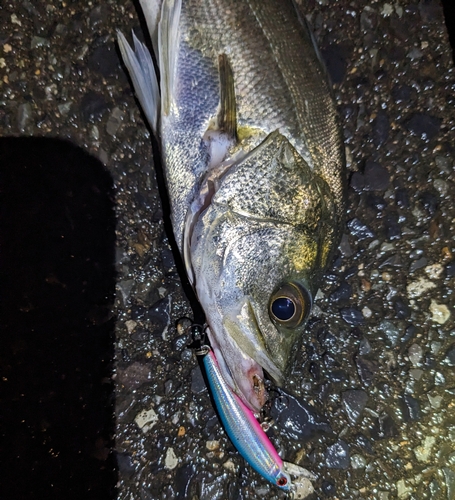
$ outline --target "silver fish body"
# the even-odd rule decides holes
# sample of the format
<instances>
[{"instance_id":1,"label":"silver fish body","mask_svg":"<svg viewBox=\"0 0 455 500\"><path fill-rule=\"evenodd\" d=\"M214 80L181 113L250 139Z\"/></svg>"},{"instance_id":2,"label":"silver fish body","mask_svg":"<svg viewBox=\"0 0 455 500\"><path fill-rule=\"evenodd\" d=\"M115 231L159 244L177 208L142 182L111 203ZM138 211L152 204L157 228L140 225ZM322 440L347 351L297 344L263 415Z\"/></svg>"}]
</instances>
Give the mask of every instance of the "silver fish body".
<instances>
[{"instance_id":1,"label":"silver fish body","mask_svg":"<svg viewBox=\"0 0 455 500\"><path fill-rule=\"evenodd\" d=\"M145 47L135 39L135 53L120 34L119 43L141 104L161 144L175 237L186 264L188 274L206 314L210 339L224 377L251 409L260 409L266 398L263 369L281 384L301 341L304 326L323 273L338 242L345 208L344 183L344 156L337 116L325 70L306 23L291 0L164 0L162 7L149 0L141 0L159 63L161 88L159 93L151 59Z\"/></svg>"}]
</instances>

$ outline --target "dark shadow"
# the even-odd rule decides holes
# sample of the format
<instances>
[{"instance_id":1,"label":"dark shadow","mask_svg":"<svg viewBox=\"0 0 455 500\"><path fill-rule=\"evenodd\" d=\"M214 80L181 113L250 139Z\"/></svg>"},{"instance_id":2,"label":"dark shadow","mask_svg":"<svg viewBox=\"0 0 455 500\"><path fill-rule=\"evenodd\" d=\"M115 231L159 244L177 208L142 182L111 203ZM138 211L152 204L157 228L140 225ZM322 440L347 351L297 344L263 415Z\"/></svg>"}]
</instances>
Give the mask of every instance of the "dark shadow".
<instances>
[{"instance_id":1,"label":"dark shadow","mask_svg":"<svg viewBox=\"0 0 455 500\"><path fill-rule=\"evenodd\" d=\"M444 12L445 22L447 29L449 37L450 44L452 49L452 57L455 64L455 4L454 0L442 0L443 12Z\"/></svg>"},{"instance_id":2,"label":"dark shadow","mask_svg":"<svg viewBox=\"0 0 455 500\"><path fill-rule=\"evenodd\" d=\"M0 370L1 374L0 409L0 497L7 499L116 499L117 470L113 454L114 416L114 395L111 377L114 352L114 320L111 315L115 282L114 261L115 223L113 205L112 179L100 162L68 142L41 138L2 138L0 142L0 231L1 243L0 266Z\"/></svg>"}]
</instances>

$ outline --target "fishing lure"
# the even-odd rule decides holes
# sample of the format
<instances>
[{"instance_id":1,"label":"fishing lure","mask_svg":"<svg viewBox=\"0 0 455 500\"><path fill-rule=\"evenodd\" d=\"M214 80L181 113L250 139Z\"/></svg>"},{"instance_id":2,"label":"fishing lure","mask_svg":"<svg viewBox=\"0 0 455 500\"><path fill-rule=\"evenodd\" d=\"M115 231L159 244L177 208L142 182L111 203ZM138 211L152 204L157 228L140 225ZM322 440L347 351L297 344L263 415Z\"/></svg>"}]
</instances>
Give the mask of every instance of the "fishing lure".
<instances>
[{"instance_id":1,"label":"fishing lure","mask_svg":"<svg viewBox=\"0 0 455 500\"><path fill-rule=\"evenodd\" d=\"M248 463L261 475L271 483L286 491L291 491L291 478L284 470L284 463L251 411L230 388L222 376L216 357L210 347L204 345L197 351L197 355L203 355L203 361L213 398L224 427L230 439L236 448Z\"/></svg>"}]
</instances>

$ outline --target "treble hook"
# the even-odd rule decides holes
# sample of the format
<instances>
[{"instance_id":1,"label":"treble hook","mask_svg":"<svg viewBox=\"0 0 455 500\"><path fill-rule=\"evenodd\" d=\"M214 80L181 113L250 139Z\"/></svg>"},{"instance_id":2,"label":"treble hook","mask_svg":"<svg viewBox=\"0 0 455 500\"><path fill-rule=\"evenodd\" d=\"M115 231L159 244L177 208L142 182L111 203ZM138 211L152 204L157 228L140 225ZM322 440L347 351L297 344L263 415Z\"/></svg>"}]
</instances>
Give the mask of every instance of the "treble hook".
<instances>
[{"instance_id":1,"label":"treble hook","mask_svg":"<svg viewBox=\"0 0 455 500\"><path fill-rule=\"evenodd\" d=\"M207 335L206 331L208 327L208 324L200 325L202 324L193 323L186 329L186 333L192 337L192 343L191 347L195 347L195 354L199 356L203 356L207 354L211 349L207 341Z\"/></svg>"},{"instance_id":2,"label":"treble hook","mask_svg":"<svg viewBox=\"0 0 455 500\"><path fill-rule=\"evenodd\" d=\"M187 329L188 334L191 334L193 342L194 341L202 341L205 337L205 331L206 325L201 325L196 323L192 323Z\"/></svg>"}]
</instances>

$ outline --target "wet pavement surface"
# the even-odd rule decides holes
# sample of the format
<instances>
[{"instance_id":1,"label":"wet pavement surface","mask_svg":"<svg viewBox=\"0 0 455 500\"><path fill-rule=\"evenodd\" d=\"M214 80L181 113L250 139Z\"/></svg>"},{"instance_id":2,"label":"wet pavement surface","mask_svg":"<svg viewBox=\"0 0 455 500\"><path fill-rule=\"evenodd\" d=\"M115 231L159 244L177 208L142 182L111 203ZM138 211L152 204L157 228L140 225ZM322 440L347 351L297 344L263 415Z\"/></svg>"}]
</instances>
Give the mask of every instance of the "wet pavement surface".
<instances>
[{"instance_id":1,"label":"wet pavement surface","mask_svg":"<svg viewBox=\"0 0 455 500\"><path fill-rule=\"evenodd\" d=\"M379 1L311 0L304 5L330 73L342 120L348 163L348 210L342 243L321 287L292 375L271 403L270 412L276 422L269 434L283 459L310 469L317 477L313 498L424 499L448 500L455 499L455 348L454 305L455 251L454 238L454 77L452 56L440 3L432 0ZM119 60L114 29L141 31L135 4L123 1L95 4L90 1L49 3L21 1L17 4L7 3L0 8L0 135L65 138L99 161L89 175L103 166L111 181L91 179L91 200L102 194L114 198L116 231L105 233L112 219L98 217L102 205L79 197L74 212L85 205L100 225L83 239L111 242L100 257L92 248L82 258L104 263L88 270L84 283L100 283L100 269L109 276L102 291L94 292L81 315L106 330L97 356L80 358L73 371L84 371L105 359L105 369L62 390L86 398L106 381L110 362L115 358L115 452L107 453L114 420L95 407L92 414L100 418L81 449L95 460L77 477L84 477L76 494L87 498L154 499L263 499L286 498L248 467L228 440L215 413L197 360L189 348L184 331L176 327L179 317L194 317L187 285L171 239L166 201L162 204L162 174L154 169L152 141ZM31 347L29 336L2 352L2 418L13 432L3 432L2 458L13 473L9 491L13 491L18 478L27 478L28 459L35 483L52 498L63 498L36 465L46 460L57 423L42 426L46 416L35 419L31 433L18 432L22 422L40 406L21 385L20 353ZM48 293L43 281L57 289L74 282L63 264L40 276L31 286L20 272L10 275L18 290L40 285L40 294ZM87 164L83 158L73 166L62 152L65 176L58 185L66 193L83 191L84 180L70 178L72 169L84 173ZM77 447L68 446L66 454L57 454L45 469L77 474ZM7 310L29 314L31 304L22 297L12 300ZM105 310L110 305L116 316L114 353L109 353L110 316ZM4 234L22 233L21 216L7 227L3 214ZM89 334L71 344L71 353L93 344ZM53 317L27 319L23 330L34 331L33 321L53 325ZM70 440L78 426L57 412ZM11 311L6 337L15 339L16 317ZM39 498L38 489L24 487L22 498ZM25 410L6 412L22 397L26 399ZM115 260L116 298L112 299L113 272L109 266ZM98 400L108 409L109 396L101 391ZM80 233L67 231L70 242L81 238ZM31 353L48 349L38 340ZM24 376L25 386L33 389L32 379ZM44 358L33 373L43 373ZM48 410L63 405L57 397ZM34 254L23 254L30 267ZM113 472L104 476L94 473L102 469ZM30 230L28 242L40 237ZM77 496L71 487L65 498ZM38 180L23 176L28 185ZM93 484L106 486L95 493ZM39 453L29 443L40 444Z\"/></svg>"}]
</instances>

